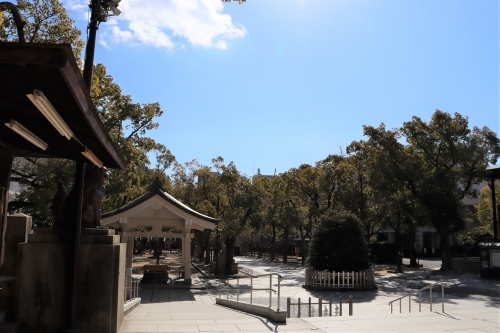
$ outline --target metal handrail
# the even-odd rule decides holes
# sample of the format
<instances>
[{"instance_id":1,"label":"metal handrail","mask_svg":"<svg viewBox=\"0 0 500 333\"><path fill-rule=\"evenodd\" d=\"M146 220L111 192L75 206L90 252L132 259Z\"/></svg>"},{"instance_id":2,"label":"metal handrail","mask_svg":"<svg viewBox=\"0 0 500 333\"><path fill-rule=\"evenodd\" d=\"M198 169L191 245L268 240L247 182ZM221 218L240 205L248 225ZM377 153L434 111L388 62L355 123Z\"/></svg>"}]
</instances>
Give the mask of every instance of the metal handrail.
<instances>
[{"instance_id":1,"label":"metal handrail","mask_svg":"<svg viewBox=\"0 0 500 333\"><path fill-rule=\"evenodd\" d=\"M436 285L441 285L442 289L442 311L444 314L444 288L447 284L444 282L437 282L435 283L419 289L417 290L418 294L419 302L419 312L421 312L421 294L423 290L429 289L430 291L430 311L432 311L432 287ZM409 313L411 313L411 296L416 294L412 293L408 293L408 295L405 295L395 299L387 304L391 306L391 315L393 312L393 303L399 300L399 304L400 312L401 314L401 299L408 297L409 299Z\"/></svg>"},{"instance_id":2,"label":"metal handrail","mask_svg":"<svg viewBox=\"0 0 500 333\"><path fill-rule=\"evenodd\" d=\"M312 305L319 305L318 308L319 317L323 317L323 309L322 311L323 304L329 304L329 311L325 308L326 314L332 315L332 306L333 302L331 296L329 299L329 303L323 303L322 297L319 297L317 303L311 302L311 296L308 303L301 303L301 299L299 296L297 303L291 302L291 298L287 297L287 318L290 318L291 308L292 305L298 305L298 317L301 318L301 305L305 305L308 306L308 314L311 318L311 313ZM348 303L349 309L349 316L353 316L353 300L352 295L349 295ZM339 300L339 304L340 316L342 316L342 297L340 296Z\"/></svg>"},{"instance_id":3,"label":"metal handrail","mask_svg":"<svg viewBox=\"0 0 500 333\"><path fill-rule=\"evenodd\" d=\"M125 276L124 291L124 302L125 302L138 298L139 288L140 279L132 277L132 274L131 269L127 269L126 272Z\"/></svg>"},{"instance_id":4,"label":"metal handrail","mask_svg":"<svg viewBox=\"0 0 500 333\"><path fill-rule=\"evenodd\" d=\"M250 304L253 304L253 290L264 290L269 291L269 307L273 306L272 305L272 292L277 293L272 287L272 276L275 275L278 277L277 300L277 313L280 309L280 284L282 280L282 276L277 273L268 273L266 274L254 275L238 277L229 277L225 279L225 281L232 280L237 280L237 284L236 288L216 288L219 292L219 298L221 298L221 291L226 291L226 299L230 298L229 297L229 290L237 290L237 302L239 302L239 291L241 290L250 291ZM256 278L263 277L268 275L270 279L269 282L269 288L253 288L253 279ZM245 288L240 288L239 281L241 279L247 279L251 279L251 284L249 289ZM221 279L219 283L223 280Z\"/></svg>"}]
</instances>

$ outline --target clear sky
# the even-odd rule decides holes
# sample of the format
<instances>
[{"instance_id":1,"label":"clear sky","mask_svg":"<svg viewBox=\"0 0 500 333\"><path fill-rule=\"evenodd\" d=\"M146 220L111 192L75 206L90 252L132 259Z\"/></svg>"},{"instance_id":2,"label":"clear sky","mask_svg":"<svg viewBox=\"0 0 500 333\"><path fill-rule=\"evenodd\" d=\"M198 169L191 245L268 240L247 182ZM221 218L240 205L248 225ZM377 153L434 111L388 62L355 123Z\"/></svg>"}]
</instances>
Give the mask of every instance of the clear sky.
<instances>
[{"instance_id":1,"label":"clear sky","mask_svg":"<svg viewBox=\"0 0 500 333\"><path fill-rule=\"evenodd\" d=\"M304 163L312 164L341 149L354 140L363 139L361 126L385 123L388 128L396 127L416 115L427 121L436 109L468 116L471 126L487 126L498 133L500 128L499 105L499 0L400 0L374 1L250 0L239 6L237 2L224 3L219 0L121 0L122 15L99 27L95 61L103 63L125 94L129 94L136 103L159 102L165 114L158 120L160 128L148 134L169 148L181 164L196 158L201 164L209 165L212 158L221 156L228 162L233 160L239 170L250 176L260 168L262 174L280 173ZM86 25L85 0L63 0L71 16L84 32Z\"/></svg>"}]
</instances>

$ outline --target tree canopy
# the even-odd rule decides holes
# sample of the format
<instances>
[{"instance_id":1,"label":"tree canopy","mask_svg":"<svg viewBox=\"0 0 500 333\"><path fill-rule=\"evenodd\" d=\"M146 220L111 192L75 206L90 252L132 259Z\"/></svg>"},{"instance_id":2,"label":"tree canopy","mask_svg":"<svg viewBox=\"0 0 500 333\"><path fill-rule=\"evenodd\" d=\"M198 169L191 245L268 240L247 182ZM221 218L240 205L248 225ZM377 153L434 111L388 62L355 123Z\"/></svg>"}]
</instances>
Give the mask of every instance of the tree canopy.
<instances>
[{"instance_id":1,"label":"tree canopy","mask_svg":"<svg viewBox=\"0 0 500 333\"><path fill-rule=\"evenodd\" d=\"M450 235L465 228L465 224L461 210L461 200L466 197L475 197L478 193L474 187L487 177L486 168L489 164L494 164L500 155L500 149L499 140L495 133L486 127L480 128L474 127L470 130L467 118L457 113L453 116L445 112L437 110L428 124L418 117L413 117L411 121L405 122L401 128L390 130L386 130L383 124L376 128L369 126L364 126L364 134L369 138L368 143L379 151L391 163L387 164L392 175L391 181L398 182L406 187L419 202L425 207L426 215L440 236L441 255L443 261L442 270L452 270L449 240ZM406 140L407 145L401 144L402 139Z\"/></svg>"},{"instance_id":2,"label":"tree canopy","mask_svg":"<svg viewBox=\"0 0 500 333\"><path fill-rule=\"evenodd\" d=\"M349 214L338 214L330 213L323 216L320 220L313 233L310 245L310 250L308 260L308 265L316 270L338 271L357 271L369 268L370 264L370 251L367 240L364 236L360 220L354 216Z\"/></svg>"},{"instance_id":3,"label":"tree canopy","mask_svg":"<svg viewBox=\"0 0 500 333\"><path fill-rule=\"evenodd\" d=\"M479 203L477 207L477 219L481 222L482 232L485 233L489 233L490 235L494 235L493 224L493 214L492 195L490 186L484 186L480 191L480 198ZM495 183L495 197L497 205L500 205L500 182L498 179ZM497 217L498 220L498 214Z\"/></svg>"}]
</instances>

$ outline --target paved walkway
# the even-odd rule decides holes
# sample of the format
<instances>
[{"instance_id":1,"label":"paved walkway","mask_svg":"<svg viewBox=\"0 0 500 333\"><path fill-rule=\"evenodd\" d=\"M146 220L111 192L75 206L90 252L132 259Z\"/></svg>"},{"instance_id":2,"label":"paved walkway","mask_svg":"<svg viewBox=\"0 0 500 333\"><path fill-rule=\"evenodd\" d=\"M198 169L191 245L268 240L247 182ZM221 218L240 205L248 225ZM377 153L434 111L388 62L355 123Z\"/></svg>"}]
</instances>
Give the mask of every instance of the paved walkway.
<instances>
[{"instance_id":1,"label":"paved walkway","mask_svg":"<svg viewBox=\"0 0 500 333\"><path fill-rule=\"evenodd\" d=\"M251 268L257 273L277 272L283 276L281 295L305 300L309 298L337 299L341 296L345 301L352 294L354 301L354 316L347 316L347 307L343 310L345 316L301 318L288 318L286 324L275 324L264 318L226 308L215 304L216 289L198 290L141 289L142 304L125 317L120 332L268 332L272 331L287 332L308 332L312 330L322 332L500 332L500 281L482 279L474 275L458 275L439 277L432 276L430 268L402 274L378 275L376 279L378 290L369 292L328 292L308 291L301 288L303 277L303 268L297 265L287 265L270 263L252 258L239 257L240 266ZM446 280L451 286L445 289L445 313L441 312L440 294L434 293L433 298L436 302L431 313L428 303L428 294L423 295L422 312L418 312L418 302L413 298L411 308L413 313L408 313L408 297L402 303L402 314L399 313L399 303L394 303L394 314L390 313L389 301L439 280ZM211 288L215 281L205 281L195 274L192 281L197 285L205 285ZM254 294L254 302L268 303L268 293ZM254 279L254 287L266 287L270 284L268 278ZM285 310L286 305L282 302L281 308Z\"/></svg>"}]
</instances>

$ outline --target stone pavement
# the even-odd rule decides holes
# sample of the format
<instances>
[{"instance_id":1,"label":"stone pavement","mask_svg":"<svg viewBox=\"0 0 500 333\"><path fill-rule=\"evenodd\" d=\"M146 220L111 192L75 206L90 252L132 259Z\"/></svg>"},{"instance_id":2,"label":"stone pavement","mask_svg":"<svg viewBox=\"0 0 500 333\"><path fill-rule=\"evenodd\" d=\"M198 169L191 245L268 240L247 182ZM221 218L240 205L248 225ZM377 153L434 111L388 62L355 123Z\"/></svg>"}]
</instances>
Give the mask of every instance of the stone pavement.
<instances>
[{"instance_id":1,"label":"stone pavement","mask_svg":"<svg viewBox=\"0 0 500 333\"><path fill-rule=\"evenodd\" d=\"M336 299L341 296L345 300L352 294L354 301L354 316L347 316L347 305L344 309L344 316L300 318L288 318L286 324L275 324L264 318L226 308L215 304L216 290L210 289L216 284L214 280L204 281L197 273L193 277L194 284L208 286L206 290L141 289L142 304L125 317L120 332L268 332L273 331L298 333L307 331L332 332L500 332L500 280L486 280L474 275L458 275L438 277L432 276L430 268L403 274L380 275L376 277L378 290L370 292L340 292L308 291L300 287L303 280L303 268L297 265L286 265L267 262L252 258L239 257L240 266L254 269L254 273L277 272L283 276L281 292L282 296L296 298L300 297L304 301L309 297L315 299L321 296L323 300ZM412 312L408 314L408 297L402 300L402 313L399 313L399 303L394 303L393 314L390 313L389 301L440 280L445 280L451 285L445 289L445 313L441 312L441 297L437 292L433 292L434 307L431 313L428 303L428 291L423 294L422 312L418 312L418 301L413 297L411 308ZM254 288L264 288L269 286L269 279L266 277L254 280ZM268 301L268 294L261 292L254 295L254 302L264 303ZM286 312L286 302L282 301L281 308ZM276 289L276 279L272 288Z\"/></svg>"}]
</instances>

